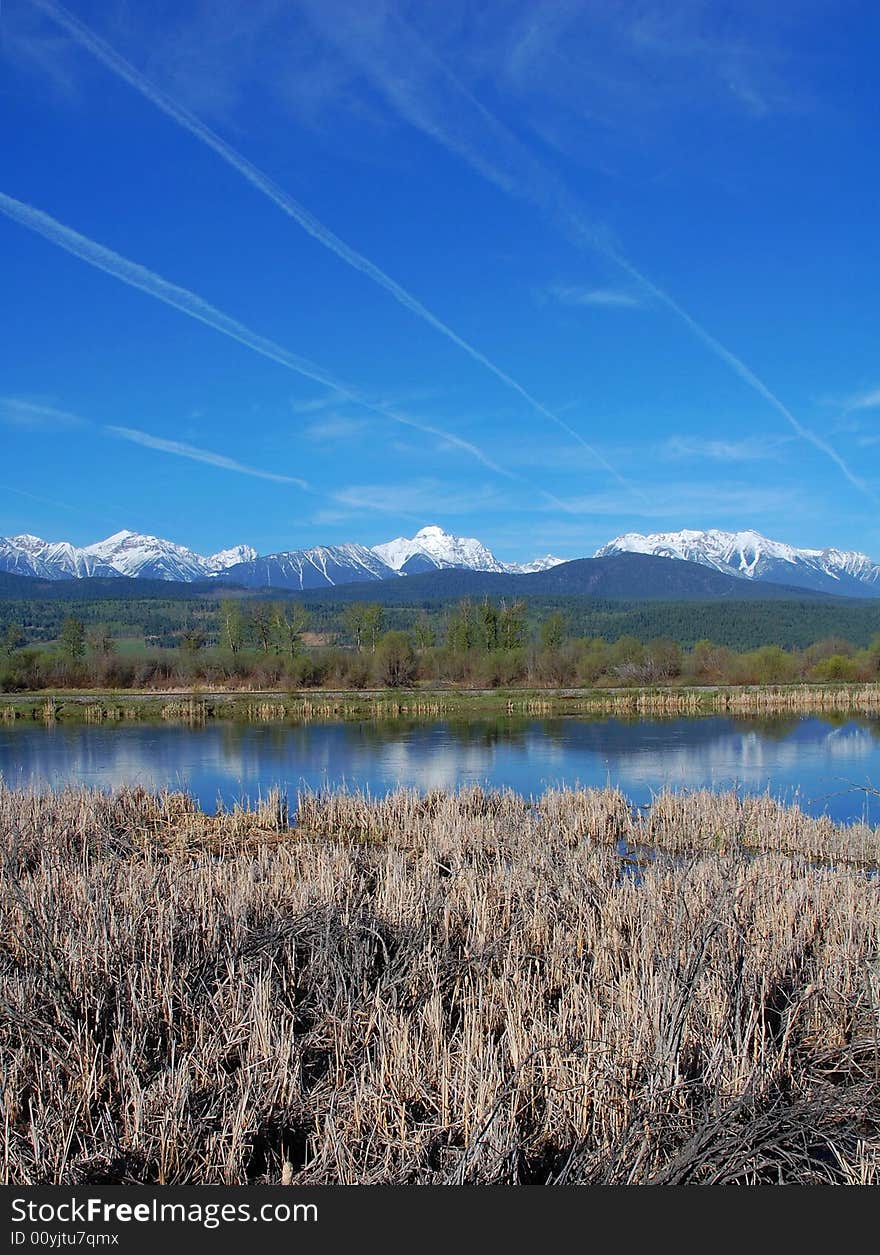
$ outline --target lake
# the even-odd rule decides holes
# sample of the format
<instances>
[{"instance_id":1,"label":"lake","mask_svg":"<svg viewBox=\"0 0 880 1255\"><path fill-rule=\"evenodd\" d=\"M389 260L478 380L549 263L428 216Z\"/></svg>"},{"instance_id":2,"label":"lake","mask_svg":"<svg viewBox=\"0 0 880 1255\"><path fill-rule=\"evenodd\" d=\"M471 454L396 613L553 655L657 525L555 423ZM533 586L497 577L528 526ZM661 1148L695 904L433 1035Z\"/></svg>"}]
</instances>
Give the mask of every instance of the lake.
<instances>
[{"instance_id":1,"label":"lake","mask_svg":"<svg viewBox=\"0 0 880 1255\"><path fill-rule=\"evenodd\" d=\"M737 788L795 801L812 814L827 813L839 822L866 818L880 824L880 799L864 794L863 786L880 785L880 719L861 717L832 719L815 717L737 718L718 716L642 720L558 718L450 719L436 722L388 721L235 724L219 721L195 728L176 724L70 725L13 724L0 727L0 775L9 786L76 783L109 789L123 785L188 789L206 809L258 797L278 785L294 799L297 788L323 789L344 786L381 794L399 785L450 790L473 784L536 794L551 786L618 786L635 804L644 804L659 788Z\"/></svg>"}]
</instances>

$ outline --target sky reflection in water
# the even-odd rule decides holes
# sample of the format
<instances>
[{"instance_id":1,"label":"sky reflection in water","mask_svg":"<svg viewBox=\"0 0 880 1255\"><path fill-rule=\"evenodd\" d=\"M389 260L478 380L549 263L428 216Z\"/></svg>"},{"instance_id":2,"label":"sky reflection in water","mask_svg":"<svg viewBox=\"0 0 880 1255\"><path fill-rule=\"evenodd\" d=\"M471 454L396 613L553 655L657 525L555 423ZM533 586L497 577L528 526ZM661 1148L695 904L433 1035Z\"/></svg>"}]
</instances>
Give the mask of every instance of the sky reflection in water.
<instances>
[{"instance_id":1,"label":"sky reflection in water","mask_svg":"<svg viewBox=\"0 0 880 1255\"><path fill-rule=\"evenodd\" d=\"M527 795L555 785L618 786L636 803L645 803L658 788L740 788L798 801L806 810L844 820L869 818L880 823L880 799L867 798L857 787L880 783L880 720L864 718L841 720L814 718L736 719L712 716L666 720L501 719L435 722L342 722L299 725L235 725L217 722L193 729L175 725L134 724L121 727L14 725L0 729L0 772L7 784L59 785L70 782L110 788L125 784L189 789L205 807L256 797L279 785L293 796L298 788L358 787L380 794L400 784L423 789L453 789L466 784L509 787Z\"/></svg>"}]
</instances>

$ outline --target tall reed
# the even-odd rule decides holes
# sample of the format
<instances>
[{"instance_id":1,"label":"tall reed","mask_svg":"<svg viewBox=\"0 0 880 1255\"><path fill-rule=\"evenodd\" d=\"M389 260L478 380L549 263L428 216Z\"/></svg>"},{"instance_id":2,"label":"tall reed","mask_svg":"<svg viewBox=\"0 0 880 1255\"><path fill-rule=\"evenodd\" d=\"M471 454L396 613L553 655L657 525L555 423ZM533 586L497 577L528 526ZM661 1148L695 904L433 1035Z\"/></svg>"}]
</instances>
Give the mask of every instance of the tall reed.
<instances>
[{"instance_id":1,"label":"tall reed","mask_svg":"<svg viewBox=\"0 0 880 1255\"><path fill-rule=\"evenodd\" d=\"M508 793L307 795L292 816L277 793L256 807L207 816L186 795L71 790L43 795L0 788L4 889L0 902L0 1149L5 1182L56 1182L315 1182L610 1183L878 1182L880 1151L880 880L859 862L877 856L876 831L840 828L757 798L664 795L640 815L615 790L549 793L533 801ZM655 850L636 865L630 855L653 842Z\"/></svg>"}]
</instances>

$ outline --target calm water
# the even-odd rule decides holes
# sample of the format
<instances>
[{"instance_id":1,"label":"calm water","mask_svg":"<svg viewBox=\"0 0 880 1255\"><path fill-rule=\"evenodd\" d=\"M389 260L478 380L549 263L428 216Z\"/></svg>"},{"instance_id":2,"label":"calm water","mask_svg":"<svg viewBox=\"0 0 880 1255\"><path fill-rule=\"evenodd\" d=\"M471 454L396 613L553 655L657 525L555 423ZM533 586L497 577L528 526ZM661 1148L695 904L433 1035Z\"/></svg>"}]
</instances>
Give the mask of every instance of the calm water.
<instances>
[{"instance_id":1,"label":"calm water","mask_svg":"<svg viewBox=\"0 0 880 1255\"><path fill-rule=\"evenodd\" d=\"M800 802L805 809L844 821L866 817L880 824L880 798L867 798L856 786L880 785L880 719L827 720L818 718L742 719L714 716L665 720L496 719L426 723L388 722L234 725L219 722L195 729L174 725L135 724L119 727L71 725L0 726L0 774L8 785L79 783L108 788L124 784L186 788L206 807L261 795L277 785L294 795L298 787L325 788L343 784L381 793L398 785L450 789L466 784L506 786L528 795L556 785L618 786L636 803L645 803L658 788L737 787Z\"/></svg>"}]
</instances>

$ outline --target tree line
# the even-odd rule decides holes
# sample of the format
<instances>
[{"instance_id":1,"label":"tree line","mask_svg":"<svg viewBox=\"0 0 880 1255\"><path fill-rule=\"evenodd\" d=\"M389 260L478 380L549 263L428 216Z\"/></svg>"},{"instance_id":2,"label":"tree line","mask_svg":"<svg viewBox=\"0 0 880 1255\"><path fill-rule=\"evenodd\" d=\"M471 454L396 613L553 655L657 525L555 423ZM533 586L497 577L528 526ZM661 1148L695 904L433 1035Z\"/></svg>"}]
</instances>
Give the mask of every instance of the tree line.
<instances>
[{"instance_id":1,"label":"tree line","mask_svg":"<svg viewBox=\"0 0 880 1255\"><path fill-rule=\"evenodd\" d=\"M0 691L24 691L58 687L153 688L201 684L251 688L363 688L454 685L479 688L520 687L606 687L681 684L780 684L798 682L874 682L880 675L880 633L863 648L841 636L826 636L800 649L784 649L775 643L738 651L704 637L687 648L671 637L580 635L562 610L552 610L535 624L524 601L461 601L441 618L422 608L406 630L387 624L385 608L377 603L348 603L341 612L339 632L314 633L308 608L296 601L221 600L213 625L197 622L181 631L176 647L125 652L107 624L87 624L75 614L65 615L54 642L35 646L20 625L9 622L0 633Z\"/></svg>"},{"instance_id":2,"label":"tree line","mask_svg":"<svg viewBox=\"0 0 880 1255\"><path fill-rule=\"evenodd\" d=\"M577 596L543 597L523 601L527 640L537 640L542 622L556 613L564 614L567 636L613 640L630 635L643 642L667 636L687 650L704 638L742 653L772 643L788 650L803 649L824 638L840 637L863 649L880 631L880 600L750 601L667 602L655 601L616 601ZM161 598L83 598L78 600L0 599L0 636L7 626L20 626L27 645L44 645L58 641L65 617L76 617L89 630L101 627L120 642L137 642L140 648L176 650L188 639L208 649L220 647L227 605L236 602L241 606L242 651L255 636L251 616L266 618L266 596L240 593L222 597L202 595ZM350 615L381 601L354 598L354 603L326 600L318 589L314 594L276 594L268 606L300 606L308 615L308 631L324 643L351 646L355 640ZM417 644L430 631L438 642L445 641L450 618L457 617L460 599L379 606L382 630L406 630ZM471 602L478 610L486 601ZM368 624L364 629L370 638L373 630Z\"/></svg>"}]
</instances>

